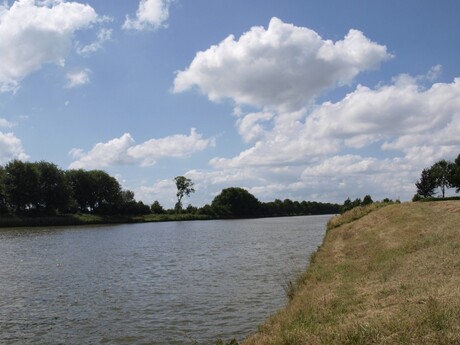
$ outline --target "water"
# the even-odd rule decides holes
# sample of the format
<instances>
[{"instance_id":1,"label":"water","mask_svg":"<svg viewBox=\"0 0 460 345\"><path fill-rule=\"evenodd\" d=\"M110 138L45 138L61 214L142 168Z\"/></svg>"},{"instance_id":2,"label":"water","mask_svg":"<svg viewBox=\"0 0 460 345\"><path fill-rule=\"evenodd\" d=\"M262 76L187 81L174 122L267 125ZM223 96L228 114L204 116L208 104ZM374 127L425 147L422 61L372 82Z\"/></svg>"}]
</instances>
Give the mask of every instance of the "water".
<instances>
[{"instance_id":1,"label":"water","mask_svg":"<svg viewBox=\"0 0 460 345\"><path fill-rule=\"evenodd\" d=\"M156 223L111 226L40 229L14 229L0 230L0 344L190 344L195 341L201 344L212 344L218 338L239 340L256 331L259 324L287 302L283 286L299 272L305 269L310 254L321 244L328 216L303 217L221 221Z\"/></svg>"}]
</instances>

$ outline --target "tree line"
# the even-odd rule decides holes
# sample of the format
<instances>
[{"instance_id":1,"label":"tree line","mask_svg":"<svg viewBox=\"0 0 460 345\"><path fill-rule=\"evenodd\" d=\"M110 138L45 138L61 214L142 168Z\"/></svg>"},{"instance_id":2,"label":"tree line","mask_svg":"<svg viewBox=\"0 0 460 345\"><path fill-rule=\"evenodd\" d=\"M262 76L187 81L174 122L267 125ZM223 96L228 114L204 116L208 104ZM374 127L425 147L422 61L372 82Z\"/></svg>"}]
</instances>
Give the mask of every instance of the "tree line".
<instances>
[{"instance_id":1,"label":"tree line","mask_svg":"<svg viewBox=\"0 0 460 345\"><path fill-rule=\"evenodd\" d=\"M116 178L101 170L62 170L55 164L43 161L39 162L25 162L18 160L14 160L0 167L0 215L37 216L49 216L82 213L105 215L185 214L205 216L209 218L242 218L323 214L334 214L339 212L341 205L308 201L276 200L269 202L261 202L253 195L243 188L233 187L224 189L213 199L212 203L200 208L190 205L183 209L182 199L195 191L193 181L183 176L174 177L177 189L177 203L173 209L165 209L157 200L150 206L135 200L134 192L122 189Z\"/></svg>"},{"instance_id":2,"label":"tree line","mask_svg":"<svg viewBox=\"0 0 460 345\"><path fill-rule=\"evenodd\" d=\"M174 209L165 210L157 200L151 206L151 212L154 214L187 214L203 216L215 219L270 217L309 215L331 214L335 214L339 212L341 205L337 204L306 201L293 201L289 199L280 200L280 198L270 202L262 202L244 188L236 187L225 188L215 197L211 203L199 208L192 205L182 208L182 198L189 195L195 191L193 181L182 176L175 177L177 189L178 190L176 195L178 199Z\"/></svg>"},{"instance_id":3,"label":"tree line","mask_svg":"<svg viewBox=\"0 0 460 345\"><path fill-rule=\"evenodd\" d=\"M134 199L134 193L129 190L123 190L117 180L102 170L96 170L86 171L81 169L65 171L59 168L55 164L43 161L39 162L23 162L15 159L4 166L0 166L0 214L7 215L50 215L82 213L91 213L104 215L119 214L127 214L131 215L146 214L150 212L150 207L141 202Z\"/></svg>"},{"instance_id":4,"label":"tree line","mask_svg":"<svg viewBox=\"0 0 460 345\"><path fill-rule=\"evenodd\" d=\"M430 167L423 169L420 179L415 183L417 191L413 198L413 202L422 199L430 198L434 196L439 192L443 199L448 188L455 188L456 193L460 193L460 153L454 162L443 159L436 162Z\"/></svg>"}]
</instances>

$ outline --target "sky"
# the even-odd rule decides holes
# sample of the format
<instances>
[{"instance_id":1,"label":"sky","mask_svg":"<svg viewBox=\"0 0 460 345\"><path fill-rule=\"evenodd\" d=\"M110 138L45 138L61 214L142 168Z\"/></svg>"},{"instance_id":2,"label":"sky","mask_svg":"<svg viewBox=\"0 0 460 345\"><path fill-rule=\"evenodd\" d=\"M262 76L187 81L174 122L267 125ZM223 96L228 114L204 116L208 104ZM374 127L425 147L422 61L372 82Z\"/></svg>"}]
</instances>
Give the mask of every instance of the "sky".
<instances>
[{"instance_id":1,"label":"sky","mask_svg":"<svg viewBox=\"0 0 460 345\"><path fill-rule=\"evenodd\" d=\"M460 152L460 2L455 0L350 0L109 0L64 1L60 0L10 0L0 2L0 165L15 159L53 162L63 169L102 169L118 179L123 188L135 191L136 199L151 204L155 199L168 208L176 202L174 176L183 175L194 181L196 192L184 203L199 206L209 203L225 187L243 187L262 201L281 199L340 202L370 194L374 200L391 199L410 200L416 191L415 184L422 169L441 159L453 160Z\"/></svg>"}]
</instances>

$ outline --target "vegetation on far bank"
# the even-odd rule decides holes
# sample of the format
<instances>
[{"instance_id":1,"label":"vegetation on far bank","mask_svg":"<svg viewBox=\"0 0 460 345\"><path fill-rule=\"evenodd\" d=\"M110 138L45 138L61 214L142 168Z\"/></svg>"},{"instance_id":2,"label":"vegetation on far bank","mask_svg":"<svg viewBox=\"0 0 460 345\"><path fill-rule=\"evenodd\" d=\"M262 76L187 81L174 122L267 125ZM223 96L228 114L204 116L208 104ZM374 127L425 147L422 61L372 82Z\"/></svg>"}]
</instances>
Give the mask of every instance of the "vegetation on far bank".
<instances>
[{"instance_id":1,"label":"vegetation on far bank","mask_svg":"<svg viewBox=\"0 0 460 345\"><path fill-rule=\"evenodd\" d=\"M433 198L438 190L440 191L442 198L445 198L446 191L450 188L455 188L456 193L460 192L460 153L453 163L444 159L438 161L428 168L423 169L420 179L415 184L418 192L413 196L413 201L417 201L425 199L429 199Z\"/></svg>"},{"instance_id":2,"label":"vegetation on far bank","mask_svg":"<svg viewBox=\"0 0 460 345\"><path fill-rule=\"evenodd\" d=\"M183 209L182 199L195 191L193 181L183 176L175 177L177 203L173 209L165 209L157 200L150 206L136 200L132 191L122 189L117 179L100 170L62 170L52 163L46 162L24 162L16 160L10 162L5 166L0 166L0 226L26 226L91 224L186 220L220 219L326 214L338 213L340 209L339 204L306 201L278 200L271 202L262 202L243 188L233 187L222 190L211 203L200 208L189 205Z\"/></svg>"},{"instance_id":3,"label":"vegetation on far bank","mask_svg":"<svg viewBox=\"0 0 460 345\"><path fill-rule=\"evenodd\" d=\"M259 332L245 341L246 345L270 344L460 344L460 277L458 273L460 266L460 201L371 205L355 209L331 220L322 246L312 255L310 264L306 272L297 279L292 299L288 305L260 327Z\"/></svg>"}]
</instances>

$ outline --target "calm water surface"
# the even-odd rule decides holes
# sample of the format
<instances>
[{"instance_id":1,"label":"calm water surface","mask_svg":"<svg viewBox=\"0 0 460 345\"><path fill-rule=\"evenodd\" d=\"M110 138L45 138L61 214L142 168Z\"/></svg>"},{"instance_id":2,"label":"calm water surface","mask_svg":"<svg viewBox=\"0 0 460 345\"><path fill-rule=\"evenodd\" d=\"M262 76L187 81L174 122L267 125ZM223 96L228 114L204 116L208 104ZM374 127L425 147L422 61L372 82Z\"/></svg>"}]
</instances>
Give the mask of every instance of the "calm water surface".
<instances>
[{"instance_id":1,"label":"calm water surface","mask_svg":"<svg viewBox=\"0 0 460 345\"><path fill-rule=\"evenodd\" d=\"M254 332L263 321L286 302L283 285L306 267L310 253L321 244L328 216L303 217L221 221L157 223L112 226L41 229L16 229L0 230L0 344L190 344L194 341L209 345L218 338L229 339L235 337L239 340Z\"/></svg>"}]
</instances>

